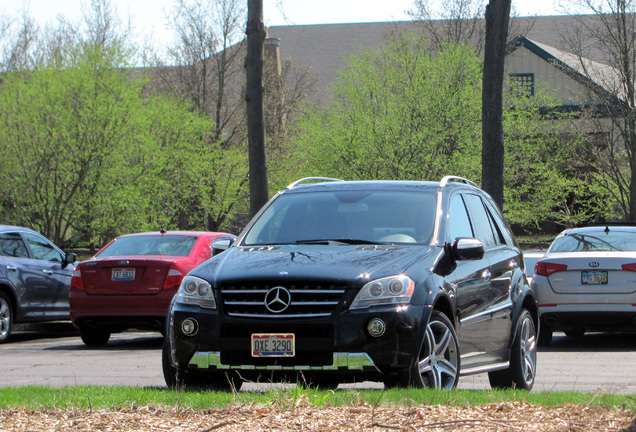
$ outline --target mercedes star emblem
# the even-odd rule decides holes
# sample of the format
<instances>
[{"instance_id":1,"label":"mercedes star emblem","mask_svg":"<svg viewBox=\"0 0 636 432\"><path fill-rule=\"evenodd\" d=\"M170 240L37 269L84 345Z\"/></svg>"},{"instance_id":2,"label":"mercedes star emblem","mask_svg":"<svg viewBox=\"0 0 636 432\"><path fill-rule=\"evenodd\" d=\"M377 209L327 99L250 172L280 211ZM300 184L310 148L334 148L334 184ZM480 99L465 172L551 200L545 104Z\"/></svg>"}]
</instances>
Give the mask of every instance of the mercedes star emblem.
<instances>
[{"instance_id":1,"label":"mercedes star emblem","mask_svg":"<svg viewBox=\"0 0 636 432\"><path fill-rule=\"evenodd\" d=\"M265 296L265 306L270 312L275 313L280 313L286 310L290 306L291 302L291 297L290 293L286 288L278 286L273 288L269 290Z\"/></svg>"}]
</instances>

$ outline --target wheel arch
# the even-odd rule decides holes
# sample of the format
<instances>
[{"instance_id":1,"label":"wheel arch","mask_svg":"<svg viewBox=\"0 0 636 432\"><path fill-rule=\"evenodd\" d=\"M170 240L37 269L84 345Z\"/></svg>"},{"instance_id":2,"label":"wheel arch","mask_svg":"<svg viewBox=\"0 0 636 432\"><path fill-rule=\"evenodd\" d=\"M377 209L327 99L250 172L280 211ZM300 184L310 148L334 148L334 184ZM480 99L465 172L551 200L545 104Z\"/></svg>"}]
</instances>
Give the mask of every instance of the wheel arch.
<instances>
[{"instance_id":1,"label":"wheel arch","mask_svg":"<svg viewBox=\"0 0 636 432\"><path fill-rule=\"evenodd\" d=\"M433 309L441 312L445 314L452 323L457 326L455 319L455 315L451 301L448 297L444 295L440 295L434 303Z\"/></svg>"},{"instance_id":2,"label":"wheel arch","mask_svg":"<svg viewBox=\"0 0 636 432\"><path fill-rule=\"evenodd\" d=\"M510 347L514 343L514 339L516 334L516 330L519 322L519 318L523 310L527 310L532 317L536 334L538 335L539 331L539 316L537 302L534 293L527 284L524 284L514 289L519 291L513 311L510 339Z\"/></svg>"},{"instance_id":3,"label":"wheel arch","mask_svg":"<svg viewBox=\"0 0 636 432\"><path fill-rule=\"evenodd\" d=\"M13 313L13 322L15 323L19 322L19 313L18 306L15 294L11 286L7 285L6 283L0 282L0 292L6 294L9 299Z\"/></svg>"}]
</instances>

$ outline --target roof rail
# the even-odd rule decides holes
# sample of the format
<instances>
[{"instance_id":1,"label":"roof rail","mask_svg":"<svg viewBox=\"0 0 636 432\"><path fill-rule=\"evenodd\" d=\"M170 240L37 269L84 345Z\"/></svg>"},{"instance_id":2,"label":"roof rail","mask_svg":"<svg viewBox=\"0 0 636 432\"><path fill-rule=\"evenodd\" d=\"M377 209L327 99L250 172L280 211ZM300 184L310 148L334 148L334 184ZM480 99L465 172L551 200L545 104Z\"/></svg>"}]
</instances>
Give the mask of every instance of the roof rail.
<instances>
[{"instance_id":1,"label":"roof rail","mask_svg":"<svg viewBox=\"0 0 636 432\"><path fill-rule=\"evenodd\" d=\"M339 182L344 181L340 179L321 177L308 177L296 181L287 186L286 189L290 189L298 186L305 183L310 182Z\"/></svg>"},{"instance_id":2,"label":"roof rail","mask_svg":"<svg viewBox=\"0 0 636 432\"><path fill-rule=\"evenodd\" d=\"M467 179L457 176L447 176L443 177L440 183L440 187L444 187L447 183L452 182L458 182L473 186L479 188L479 186L475 183Z\"/></svg>"}]
</instances>

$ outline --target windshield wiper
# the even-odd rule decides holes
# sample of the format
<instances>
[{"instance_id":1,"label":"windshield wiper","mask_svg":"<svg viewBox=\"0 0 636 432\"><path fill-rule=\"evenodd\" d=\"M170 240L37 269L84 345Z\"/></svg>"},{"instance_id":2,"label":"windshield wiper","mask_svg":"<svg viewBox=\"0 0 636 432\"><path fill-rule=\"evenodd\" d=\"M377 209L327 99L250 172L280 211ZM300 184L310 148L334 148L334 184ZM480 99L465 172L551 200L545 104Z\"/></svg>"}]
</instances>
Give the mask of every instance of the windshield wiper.
<instances>
[{"instance_id":1,"label":"windshield wiper","mask_svg":"<svg viewBox=\"0 0 636 432\"><path fill-rule=\"evenodd\" d=\"M301 244L334 245L342 244L345 245L368 244L378 244L377 242L368 240L360 239L315 239L311 240L310 239L306 240L297 240L295 244Z\"/></svg>"}]
</instances>

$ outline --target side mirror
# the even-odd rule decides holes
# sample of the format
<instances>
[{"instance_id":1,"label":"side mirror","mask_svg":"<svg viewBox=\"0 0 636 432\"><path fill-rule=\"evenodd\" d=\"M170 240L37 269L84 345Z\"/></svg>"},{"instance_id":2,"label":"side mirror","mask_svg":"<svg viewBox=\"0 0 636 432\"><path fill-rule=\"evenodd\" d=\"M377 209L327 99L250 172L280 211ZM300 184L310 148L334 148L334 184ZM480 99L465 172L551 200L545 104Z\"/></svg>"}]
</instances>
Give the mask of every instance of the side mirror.
<instances>
[{"instance_id":1,"label":"side mirror","mask_svg":"<svg viewBox=\"0 0 636 432\"><path fill-rule=\"evenodd\" d=\"M217 238L212 241L212 256L217 255L225 251L231 247L235 243L235 239L225 237L227 238Z\"/></svg>"},{"instance_id":2,"label":"side mirror","mask_svg":"<svg viewBox=\"0 0 636 432\"><path fill-rule=\"evenodd\" d=\"M456 260L460 261L465 260L475 260L482 259L485 253L484 247L482 242L478 239L474 238L457 238L455 242L453 242L452 248L453 254Z\"/></svg>"},{"instance_id":3,"label":"side mirror","mask_svg":"<svg viewBox=\"0 0 636 432\"><path fill-rule=\"evenodd\" d=\"M74 253L65 253L65 257L63 263L63 267L65 267L76 262L77 260L77 255Z\"/></svg>"}]
</instances>

